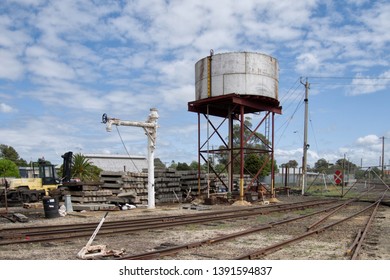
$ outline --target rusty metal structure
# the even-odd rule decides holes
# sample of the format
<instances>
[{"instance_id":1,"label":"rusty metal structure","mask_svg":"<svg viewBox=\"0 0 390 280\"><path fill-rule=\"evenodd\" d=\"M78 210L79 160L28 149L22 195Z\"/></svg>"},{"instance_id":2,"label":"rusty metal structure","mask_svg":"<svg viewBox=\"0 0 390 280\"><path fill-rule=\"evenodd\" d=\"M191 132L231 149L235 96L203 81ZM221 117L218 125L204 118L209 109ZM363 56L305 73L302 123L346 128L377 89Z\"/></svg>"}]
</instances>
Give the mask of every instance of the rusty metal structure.
<instances>
[{"instance_id":1,"label":"rusty metal structure","mask_svg":"<svg viewBox=\"0 0 390 280\"><path fill-rule=\"evenodd\" d=\"M202 161L208 165L220 183L224 185L230 193L233 189L233 164L238 162L240 167L240 178L239 182L240 200L244 199L244 157L253 153L266 156L266 160L256 174L251 174L252 179L247 188L255 183L266 164L270 161L272 178L271 187L271 193L274 194L274 116L283 112L278 100L278 63L276 59L265 54L248 52L238 52L215 54L211 50L210 55L198 61L195 65L195 100L188 103L188 111L198 113L198 171L200 176L200 166ZM228 174L228 180L227 185L219 174L210 163L210 155L225 155L228 160L223 172ZM252 131L245 123L245 114L259 114L262 118ZM261 127L264 127L264 137L261 137L261 148L248 148L247 143L257 136ZM233 127L235 121L240 127L239 143L233 143ZM203 116L207 125L207 134L206 139L203 143L201 138ZM223 144L216 148L209 148L209 141L215 137ZM200 182L198 190L200 194Z\"/></svg>"}]
</instances>

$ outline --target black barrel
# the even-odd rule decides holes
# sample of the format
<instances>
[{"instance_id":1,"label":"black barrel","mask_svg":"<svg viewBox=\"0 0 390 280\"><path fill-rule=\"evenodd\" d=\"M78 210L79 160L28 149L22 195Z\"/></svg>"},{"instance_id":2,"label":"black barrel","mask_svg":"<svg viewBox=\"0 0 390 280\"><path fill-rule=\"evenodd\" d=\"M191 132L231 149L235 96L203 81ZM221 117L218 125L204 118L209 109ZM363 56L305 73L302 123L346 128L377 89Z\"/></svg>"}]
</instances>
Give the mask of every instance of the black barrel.
<instances>
[{"instance_id":1,"label":"black barrel","mask_svg":"<svg viewBox=\"0 0 390 280\"><path fill-rule=\"evenodd\" d=\"M43 204L44 208L45 218L54 218L59 217L59 211L58 213L59 208L58 201L57 199L51 197L45 196L43 199Z\"/></svg>"}]
</instances>

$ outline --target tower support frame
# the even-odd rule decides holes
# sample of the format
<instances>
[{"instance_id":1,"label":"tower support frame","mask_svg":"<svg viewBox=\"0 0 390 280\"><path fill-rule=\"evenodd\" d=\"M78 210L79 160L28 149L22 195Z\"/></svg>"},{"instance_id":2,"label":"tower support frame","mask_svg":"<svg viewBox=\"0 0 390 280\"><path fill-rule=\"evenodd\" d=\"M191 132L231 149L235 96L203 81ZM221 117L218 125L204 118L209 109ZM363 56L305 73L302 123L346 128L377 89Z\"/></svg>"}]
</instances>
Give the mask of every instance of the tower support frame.
<instances>
[{"instance_id":1,"label":"tower support frame","mask_svg":"<svg viewBox=\"0 0 390 280\"><path fill-rule=\"evenodd\" d=\"M201 194L201 187L200 183L201 171L201 160L208 166L210 171L215 174L215 179L221 184L231 193L234 189L234 182L233 175L235 162L239 162L239 186L240 200L244 200L244 190L245 156L254 153L261 155L266 155L265 160L256 174L251 174L251 182L245 187L249 188L257 182L262 170L263 170L269 161L271 161L271 194L275 197L274 178L274 118L275 114L281 114L282 110L278 100L262 96L252 95L240 95L235 93L193 101L188 103L188 111L198 113L198 194ZM220 173L216 171L210 161L210 154L226 154L228 159L226 164ZM245 123L245 115L251 113L266 113L256 126L252 131ZM263 126L265 127L265 138L261 139L261 148L247 148L246 144L258 135L256 132ZM233 143L233 129L234 121L238 122L240 126L239 145ZM207 131L206 140L202 143L201 130L201 116L203 116L207 124ZM210 148L209 142L217 137L221 144L218 148ZM227 185L222 177L222 173L228 173ZM227 126L228 135L225 138L222 131ZM219 123L210 117L212 116L221 118ZM212 132L208 131L210 127Z\"/></svg>"}]
</instances>

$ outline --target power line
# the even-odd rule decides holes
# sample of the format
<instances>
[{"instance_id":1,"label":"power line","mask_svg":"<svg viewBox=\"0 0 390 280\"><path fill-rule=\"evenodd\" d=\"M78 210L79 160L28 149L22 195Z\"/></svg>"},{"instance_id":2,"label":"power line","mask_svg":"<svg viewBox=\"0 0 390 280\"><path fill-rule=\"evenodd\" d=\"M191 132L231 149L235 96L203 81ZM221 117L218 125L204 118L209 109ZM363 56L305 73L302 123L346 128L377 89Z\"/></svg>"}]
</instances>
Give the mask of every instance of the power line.
<instances>
[{"instance_id":1,"label":"power line","mask_svg":"<svg viewBox=\"0 0 390 280\"><path fill-rule=\"evenodd\" d=\"M285 127L279 138L279 141L278 139L276 146L282 138L284 134L288 127L288 126L293 118L297 112L298 110L303 104L302 99L303 101L303 97L302 95L301 100L297 105L292 115L286 120L284 124L275 131L277 131L283 127L284 125Z\"/></svg>"},{"instance_id":2,"label":"power line","mask_svg":"<svg viewBox=\"0 0 390 280\"><path fill-rule=\"evenodd\" d=\"M334 86L386 86L389 84L387 83L333 83L329 85L329 87ZM311 82L311 84L323 84L326 82L320 83L322 82Z\"/></svg>"},{"instance_id":3,"label":"power line","mask_svg":"<svg viewBox=\"0 0 390 280\"><path fill-rule=\"evenodd\" d=\"M296 95L295 95L294 99L292 99L290 103L284 107L283 108L284 111L287 111L291 105L295 103L297 100L297 99L301 97L301 98L303 97L299 94L298 94ZM298 84L291 93L290 95L292 96L297 90L299 87L300 89L300 84Z\"/></svg>"},{"instance_id":4,"label":"power line","mask_svg":"<svg viewBox=\"0 0 390 280\"><path fill-rule=\"evenodd\" d=\"M286 93L286 95L285 95L281 98L280 102L283 102L287 97L292 88L299 82L299 78L297 78L293 85L290 87ZM297 87L289 94L291 95L296 91Z\"/></svg>"},{"instance_id":5,"label":"power line","mask_svg":"<svg viewBox=\"0 0 390 280\"><path fill-rule=\"evenodd\" d=\"M115 127L116 127L117 132L119 136L123 146L126 152L129 157L129 158L133 164L136 169L139 174L140 172L138 168L135 163L131 157L131 156L128 151L126 146L119 131L117 124Z\"/></svg>"},{"instance_id":6,"label":"power line","mask_svg":"<svg viewBox=\"0 0 390 280\"><path fill-rule=\"evenodd\" d=\"M313 123L311 117L310 118L310 125L312 130L315 143L317 152L319 155L319 150L317 141L314 128L313 125ZM309 113L310 115L310 112Z\"/></svg>"},{"instance_id":7,"label":"power line","mask_svg":"<svg viewBox=\"0 0 390 280\"><path fill-rule=\"evenodd\" d=\"M351 77L333 76L309 76L306 78L315 79L347 79L351 80L355 79L368 80L390 80L390 77Z\"/></svg>"},{"instance_id":8,"label":"power line","mask_svg":"<svg viewBox=\"0 0 390 280\"><path fill-rule=\"evenodd\" d=\"M389 85L390 77L352 77L332 76L314 76L310 77L307 77L315 80L319 80L320 81L311 82L311 84L316 84L329 83L328 79L329 80L337 80L332 82L333 83L328 86L347 86L351 87L360 86L365 86L386 87ZM353 80L350 82L339 82L341 81L345 80L343 81L349 80ZM364 82L355 82L356 80L362 81ZM378 81L384 81L382 82L378 83L380 82Z\"/></svg>"}]
</instances>

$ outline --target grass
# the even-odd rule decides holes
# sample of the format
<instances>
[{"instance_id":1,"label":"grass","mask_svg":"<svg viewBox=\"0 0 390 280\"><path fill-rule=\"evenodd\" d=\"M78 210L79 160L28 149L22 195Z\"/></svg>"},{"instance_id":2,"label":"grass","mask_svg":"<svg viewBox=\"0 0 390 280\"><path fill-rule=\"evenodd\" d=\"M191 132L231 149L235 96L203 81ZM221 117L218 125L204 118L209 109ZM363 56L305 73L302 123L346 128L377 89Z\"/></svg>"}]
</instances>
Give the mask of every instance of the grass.
<instances>
[{"instance_id":1,"label":"grass","mask_svg":"<svg viewBox=\"0 0 390 280\"><path fill-rule=\"evenodd\" d=\"M307 195L319 197L341 197L343 192L345 194L344 197L347 198L355 197L359 194L358 193L352 190L351 191L349 187L344 187L344 189L340 186L329 185L325 187L324 185L311 185L305 190L305 194ZM301 191L301 187L294 187L290 189L296 192Z\"/></svg>"}]
</instances>

